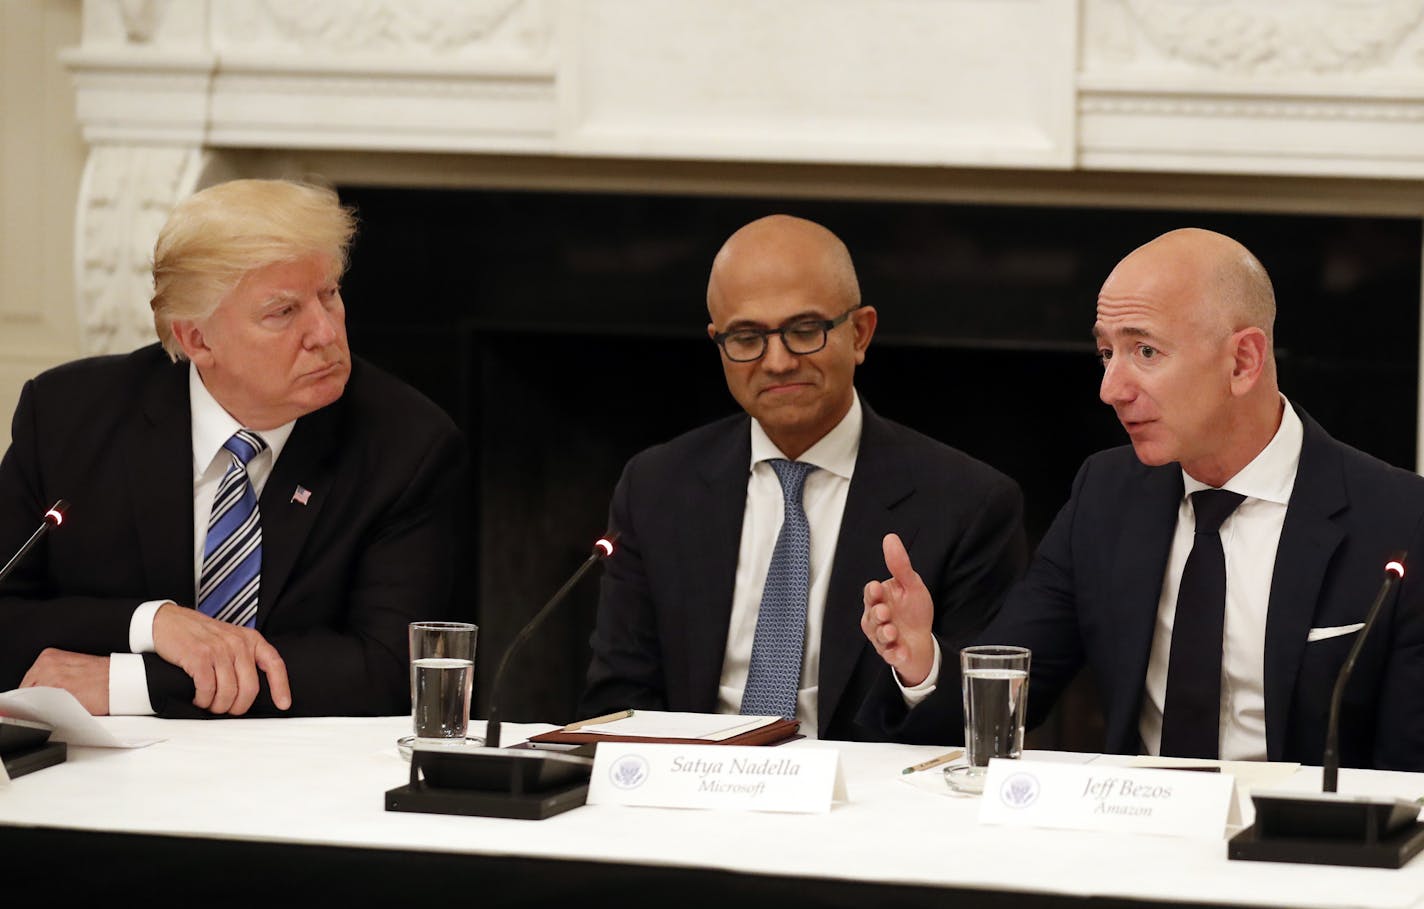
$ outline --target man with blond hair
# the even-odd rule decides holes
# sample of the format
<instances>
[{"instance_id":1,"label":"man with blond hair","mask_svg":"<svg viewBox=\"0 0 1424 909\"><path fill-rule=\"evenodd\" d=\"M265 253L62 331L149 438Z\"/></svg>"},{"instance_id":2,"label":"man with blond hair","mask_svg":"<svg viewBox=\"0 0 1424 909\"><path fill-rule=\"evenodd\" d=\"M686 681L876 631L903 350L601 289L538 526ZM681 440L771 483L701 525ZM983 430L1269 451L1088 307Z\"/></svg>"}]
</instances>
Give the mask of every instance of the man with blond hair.
<instances>
[{"instance_id":1,"label":"man with blond hair","mask_svg":"<svg viewBox=\"0 0 1424 909\"><path fill-rule=\"evenodd\" d=\"M1104 369L1099 395L1121 422L1132 444L1090 456L1078 473L1069 499L1046 534L1024 581L1013 590L980 641L1030 647L1029 725L1044 718L1061 691L1084 664L1093 670L1104 703L1106 752L1321 764L1333 686L1391 563L1401 552L1424 553L1424 477L1385 464L1334 439L1279 391L1272 345L1276 301L1266 269L1242 244L1217 232L1183 228L1158 237L1124 257L1101 286L1093 330ZM900 540L888 535L883 544L891 578L867 584L862 629L889 665L862 717L897 740L958 741L964 726L956 653L936 639L929 621L931 600ZM1339 753L1343 766L1424 771L1424 585L1408 576L1384 602L1343 696Z\"/></svg>"},{"instance_id":2,"label":"man with blond hair","mask_svg":"<svg viewBox=\"0 0 1424 909\"><path fill-rule=\"evenodd\" d=\"M26 383L14 415L11 447L0 462L0 553L18 550L54 500L70 502L69 518L37 547L0 588L0 690L44 685L69 689L92 714L227 715L385 715L409 709L407 623L450 613L455 512L464 479L464 444L451 419L420 394L349 352L339 290L356 221L331 190L288 180L236 180L207 188L178 203L155 246L153 312L159 342L126 355L87 358L49 370Z\"/></svg>"},{"instance_id":3,"label":"man with blond hair","mask_svg":"<svg viewBox=\"0 0 1424 909\"><path fill-rule=\"evenodd\" d=\"M858 630L862 585L878 571L881 536L892 531L908 541L937 597L930 619L936 632L951 639L981 628L1022 566L1026 555L1020 489L1011 479L977 459L875 414L854 389L854 371L864 360L878 321L876 308L863 304L851 257L842 241L822 225L789 215L772 215L743 226L728 239L714 259L707 288L708 336L716 346L729 390L744 411L647 450L630 460L613 495L609 522L623 537L605 569L582 713L589 715L628 707L795 717L806 736L851 740L877 737L854 723L856 711L883 667Z\"/></svg>"}]
</instances>

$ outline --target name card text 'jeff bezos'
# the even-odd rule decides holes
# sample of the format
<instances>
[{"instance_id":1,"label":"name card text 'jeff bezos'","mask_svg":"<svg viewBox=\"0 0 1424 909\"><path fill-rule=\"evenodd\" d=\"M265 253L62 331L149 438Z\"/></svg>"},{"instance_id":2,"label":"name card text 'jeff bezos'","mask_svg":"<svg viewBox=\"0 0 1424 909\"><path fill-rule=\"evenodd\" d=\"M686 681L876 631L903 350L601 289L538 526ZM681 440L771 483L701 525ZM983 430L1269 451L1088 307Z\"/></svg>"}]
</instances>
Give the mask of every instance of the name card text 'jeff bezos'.
<instances>
[{"instance_id":1,"label":"name card text 'jeff bezos'","mask_svg":"<svg viewBox=\"0 0 1424 909\"><path fill-rule=\"evenodd\" d=\"M980 823L1193 837L1222 837L1237 813L1234 777L1218 772L1138 768L1100 764L1072 764L993 759L989 765L979 813Z\"/></svg>"}]
</instances>

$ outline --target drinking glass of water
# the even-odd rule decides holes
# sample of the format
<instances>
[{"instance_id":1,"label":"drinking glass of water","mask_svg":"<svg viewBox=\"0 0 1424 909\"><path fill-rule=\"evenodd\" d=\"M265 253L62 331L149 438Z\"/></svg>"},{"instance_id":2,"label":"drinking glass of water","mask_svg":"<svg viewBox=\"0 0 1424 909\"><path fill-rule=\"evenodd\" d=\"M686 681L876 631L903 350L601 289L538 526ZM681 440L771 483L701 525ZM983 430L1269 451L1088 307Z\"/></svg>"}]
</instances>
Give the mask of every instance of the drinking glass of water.
<instances>
[{"instance_id":1,"label":"drinking glass of water","mask_svg":"<svg viewBox=\"0 0 1424 909\"><path fill-rule=\"evenodd\" d=\"M968 792L981 792L989 761L994 758L1018 759L1022 754L1031 653L1027 648L1001 645L983 645L964 648L960 654L965 728L966 765L945 772L952 788Z\"/></svg>"},{"instance_id":2,"label":"drinking glass of water","mask_svg":"<svg viewBox=\"0 0 1424 909\"><path fill-rule=\"evenodd\" d=\"M475 624L460 622L414 622L409 625L411 700L413 735L400 743L424 747L461 747L479 742L467 738L473 680L473 666L478 628Z\"/></svg>"}]
</instances>

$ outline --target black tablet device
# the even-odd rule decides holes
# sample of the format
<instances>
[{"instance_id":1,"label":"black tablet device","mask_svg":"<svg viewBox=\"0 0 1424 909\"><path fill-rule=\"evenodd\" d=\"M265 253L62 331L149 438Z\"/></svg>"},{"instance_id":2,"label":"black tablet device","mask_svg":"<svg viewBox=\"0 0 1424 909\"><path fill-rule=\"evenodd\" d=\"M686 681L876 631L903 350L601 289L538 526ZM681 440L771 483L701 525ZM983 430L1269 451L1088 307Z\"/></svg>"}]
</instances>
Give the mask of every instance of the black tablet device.
<instances>
[{"instance_id":1,"label":"black tablet device","mask_svg":"<svg viewBox=\"0 0 1424 909\"><path fill-rule=\"evenodd\" d=\"M52 727L43 723L6 716L0 716L0 755L10 754L19 751L31 749L43 744L48 740L52 732Z\"/></svg>"},{"instance_id":2,"label":"black tablet device","mask_svg":"<svg viewBox=\"0 0 1424 909\"><path fill-rule=\"evenodd\" d=\"M419 769L428 785L444 789L458 789L491 792L521 791L527 793L536 793L588 781L591 774L593 758L557 752L513 749L427 750L416 747L412 755L413 760L418 758Z\"/></svg>"}]
</instances>

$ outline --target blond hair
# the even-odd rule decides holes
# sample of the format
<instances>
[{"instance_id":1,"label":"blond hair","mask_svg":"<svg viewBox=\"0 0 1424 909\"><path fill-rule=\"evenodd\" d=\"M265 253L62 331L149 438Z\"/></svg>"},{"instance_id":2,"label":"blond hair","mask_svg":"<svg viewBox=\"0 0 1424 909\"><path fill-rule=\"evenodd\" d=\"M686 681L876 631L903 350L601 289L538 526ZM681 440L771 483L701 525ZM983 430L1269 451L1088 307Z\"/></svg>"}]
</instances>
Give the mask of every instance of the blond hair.
<instances>
[{"instance_id":1,"label":"blond hair","mask_svg":"<svg viewBox=\"0 0 1424 909\"><path fill-rule=\"evenodd\" d=\"M209 316L249 270L314 254L330 257L338 279L347 267L349 247L357 225L353 210L340 204L337 194L329 188L290 180L242 179L221 183L198 192L180 202L171 213L156 241L153 260L154 294L150 301L157 335L173 361L185 357L172 331L174 320L200 320Z\"/></svg>"}]
</instances>

